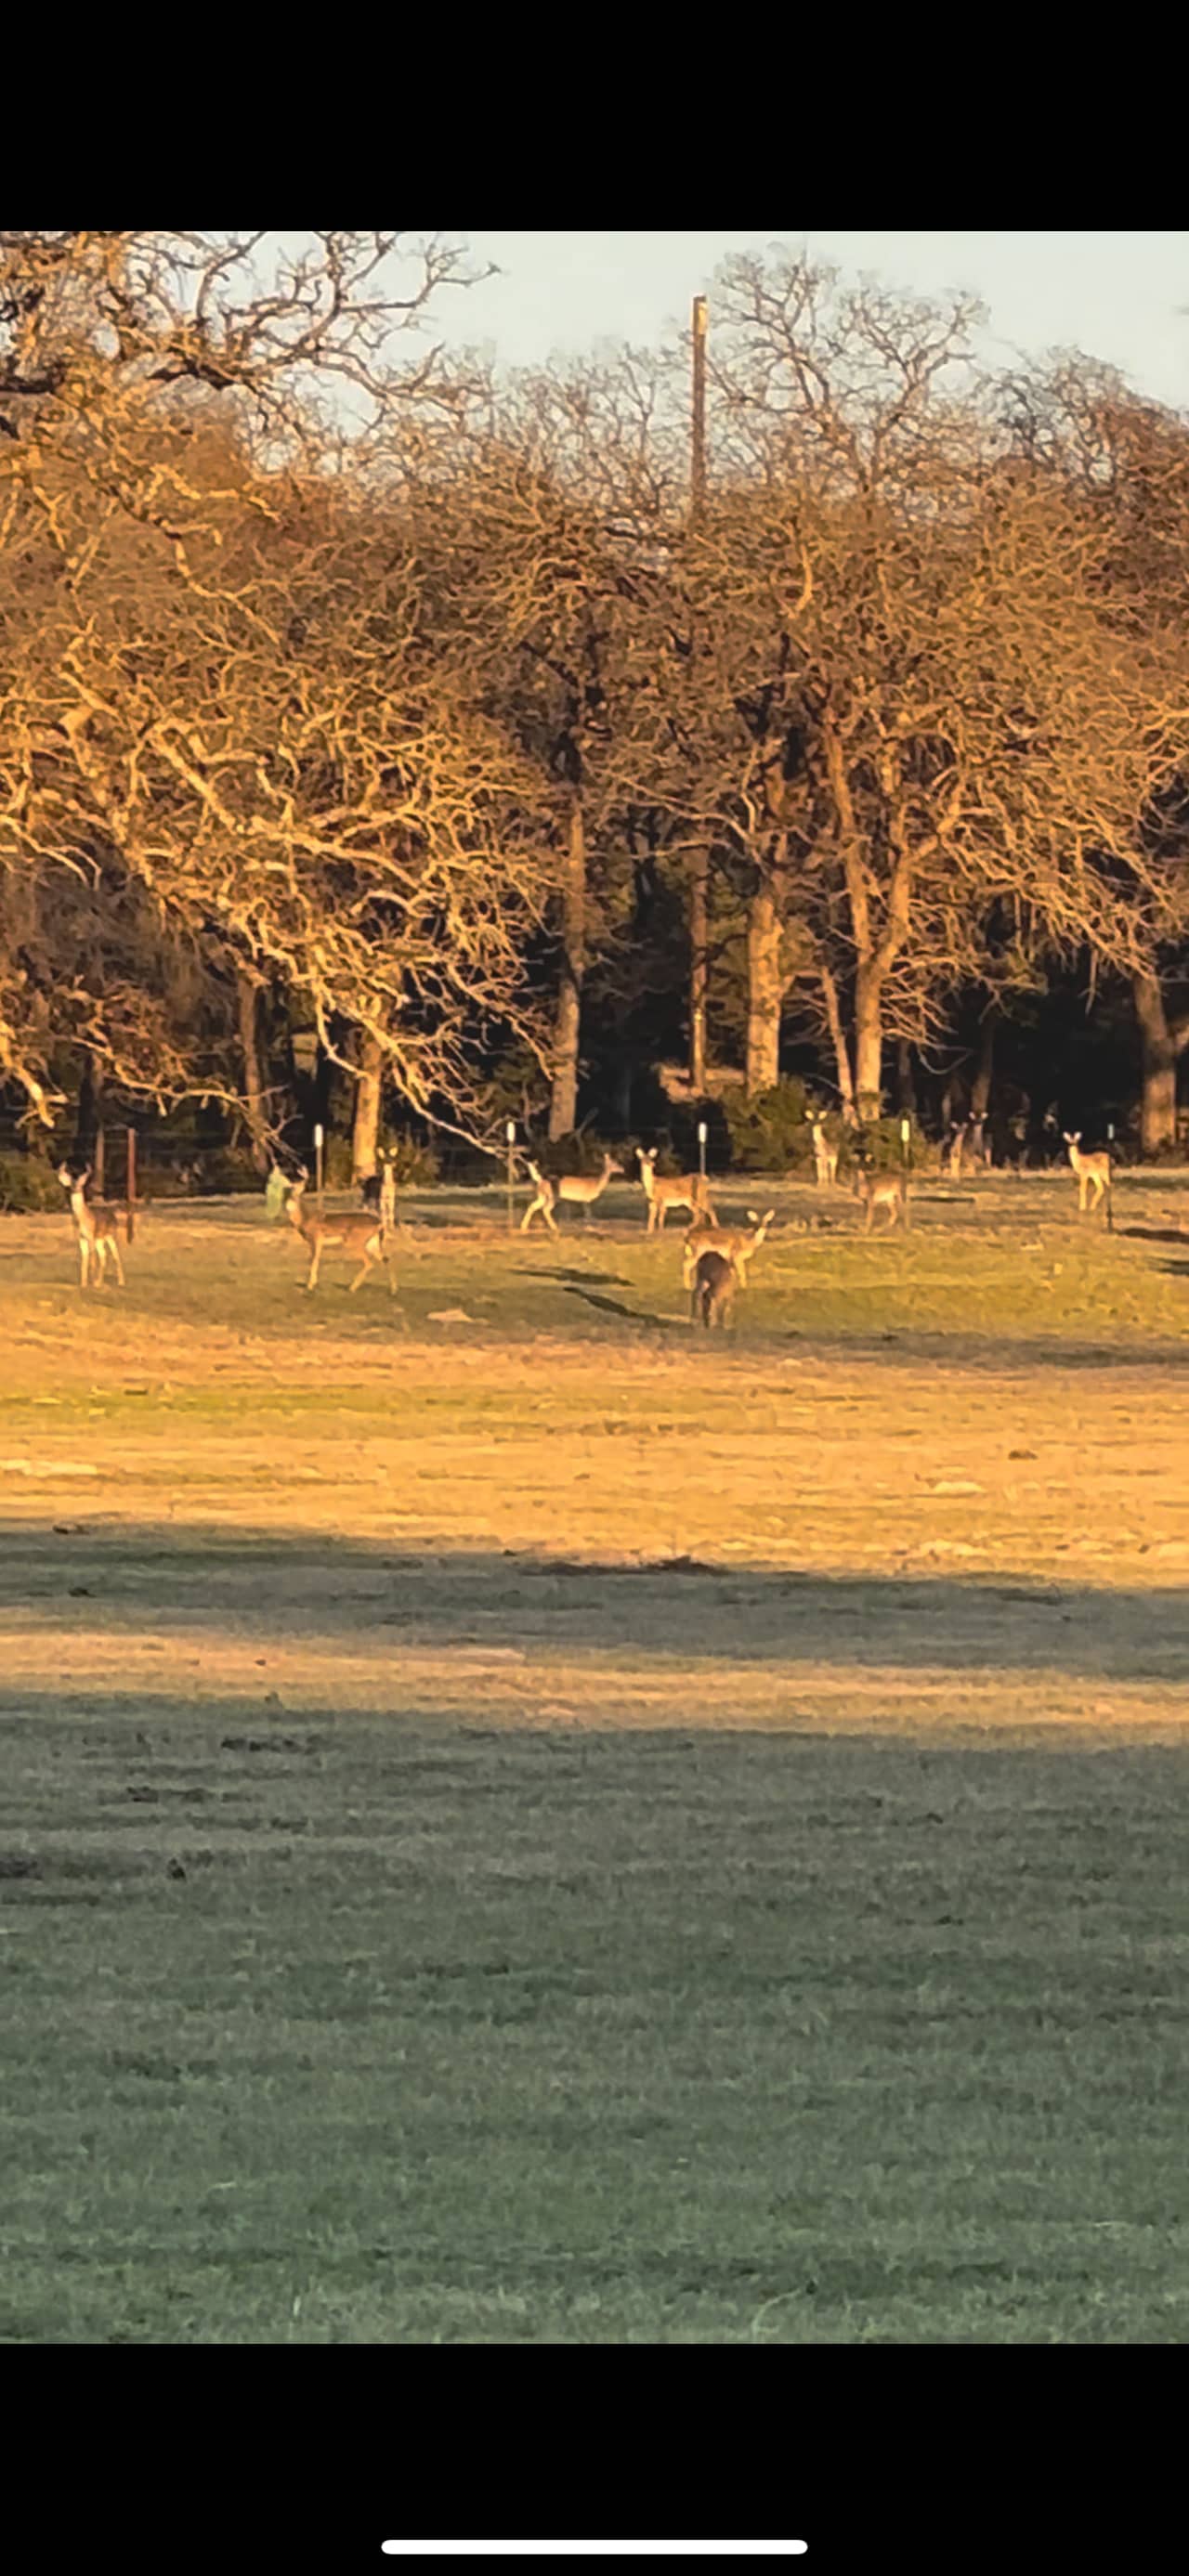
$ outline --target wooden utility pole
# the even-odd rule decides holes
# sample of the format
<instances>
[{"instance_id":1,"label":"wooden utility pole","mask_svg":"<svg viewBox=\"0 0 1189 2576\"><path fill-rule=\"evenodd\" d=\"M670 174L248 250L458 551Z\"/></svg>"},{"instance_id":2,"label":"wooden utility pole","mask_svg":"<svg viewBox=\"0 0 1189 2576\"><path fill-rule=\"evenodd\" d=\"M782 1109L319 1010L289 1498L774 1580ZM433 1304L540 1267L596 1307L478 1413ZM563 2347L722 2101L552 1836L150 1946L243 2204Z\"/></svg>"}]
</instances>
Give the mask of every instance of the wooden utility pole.
<instances>
[{"instance_id":1,"label":"wooden utility pole","mask_svg":"<svg viewBox=\"0 0 1189 2576\"><path fill-rule=\"evenodd\" d=\"M706 1072L708 960L708 898L709 852L704 846L692 852L689 864L689 938L690 960L689 1023L689 1077L694 1098L704 1095ZM706 487L706 357L708 318L706 297L696 296L692 308L692 337L690 527L695 529L703 511Z\"/></svg>"},{"instance_id":2,"label":"wooden utility pole","mask_svg":"<svg viewBox=\"0 0 1189 2576\"><path fill-rule=\"evenodd\" d=\"M707 299L703 296L695 296L692 307L691 488L690 507L691 523L696 523L704 504L706 484L706 356L708 321Z\"/></svg>"}]
</instances>

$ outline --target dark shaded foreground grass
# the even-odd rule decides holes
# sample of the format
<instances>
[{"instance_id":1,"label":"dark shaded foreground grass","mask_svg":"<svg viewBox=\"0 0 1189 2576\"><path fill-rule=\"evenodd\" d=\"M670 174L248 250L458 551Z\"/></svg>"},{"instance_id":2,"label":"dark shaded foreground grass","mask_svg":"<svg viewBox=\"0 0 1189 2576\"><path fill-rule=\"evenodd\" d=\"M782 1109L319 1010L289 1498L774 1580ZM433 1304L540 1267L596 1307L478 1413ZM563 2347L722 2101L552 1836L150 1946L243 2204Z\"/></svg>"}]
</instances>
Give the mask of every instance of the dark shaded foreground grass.
<instances>
[{"instance_id":1,"label":"dark shaded foreground grass","mask_svg":"<svg viewBox=\"0 0 1189 2576\"><path fill-rule=\"evenodd\" d=\"M80 1718L25 1699L0 1726L7 1794L0 1836L0 2155L4 2176L0 2329L7 2341L1181 2340L1186 2335L1183 1756L1167 1746L915 1745L868 1736L613 1732L522 1732L282 1711L235 1700L180 1711L121 1693L115 1638L110 1699Z\"/></svg>"}]
</instances>

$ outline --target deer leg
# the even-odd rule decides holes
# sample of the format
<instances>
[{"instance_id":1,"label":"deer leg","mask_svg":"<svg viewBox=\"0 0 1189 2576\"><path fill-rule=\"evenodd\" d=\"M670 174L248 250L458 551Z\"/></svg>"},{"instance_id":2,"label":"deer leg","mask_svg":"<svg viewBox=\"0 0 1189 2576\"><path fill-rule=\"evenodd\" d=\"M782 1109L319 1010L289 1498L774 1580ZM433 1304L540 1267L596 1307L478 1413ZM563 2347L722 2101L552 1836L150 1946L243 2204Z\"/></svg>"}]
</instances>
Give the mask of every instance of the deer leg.
<instances>
[{"instance_id":1,"label":"deer leg","mask_svg":"<svg viewBox=\"0 0 1189 2576\"><path fill-rule=\"evenodd\" d=\"M319 1273L321 1244L315 1246L312 1257L310 1271L307 1278L306 1287L307 1293L312 1293L316 1287Z\"/></svg>"},{"instance_id":2,"label":"deer leg","mask_svg":"<svg viewBox=\"0 0 1189 2576\"><path fill-rule=\"evenodd\" d=\"M115 1264L118 1281L122 1288L126 1285L118 1243L114 1235L110 1240L110 1248Z\"/></svg>"},{"instance_id":3,"label":"deer leg","mask_svg":"<svg viewBox=\"0 0 1189 2576\"><path fill-rule=\"evenodd\" d=\"M80 1265L80 1288L85 1290L89 1283L89 1248L85 1236L80 1236L79 1241Z\"/></svg>"},{"instance_id":4,"label":"deer leg","mask_svg":"<svg viewBox=\"0 0 1189 2576\"><path fill-rule=\"evenodd\" d=\"M348 1293L354 1293L362 1283L373 1265L373 1257L369 1249L365 1252L362 1264L357 1274L350 1284Z\"/></svg>"}]
</instances>

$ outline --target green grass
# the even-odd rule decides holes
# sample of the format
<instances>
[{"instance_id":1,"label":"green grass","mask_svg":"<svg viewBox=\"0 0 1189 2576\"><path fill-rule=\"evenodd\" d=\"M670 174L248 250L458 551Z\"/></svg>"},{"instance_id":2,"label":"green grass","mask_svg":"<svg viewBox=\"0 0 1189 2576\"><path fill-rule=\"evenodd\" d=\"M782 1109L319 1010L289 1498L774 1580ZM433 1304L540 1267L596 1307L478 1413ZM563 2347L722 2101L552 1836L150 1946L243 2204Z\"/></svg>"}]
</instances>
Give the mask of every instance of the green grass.
<instances>
[{"instance_id":1,"label":"green grass","mask_svg":"<svg viewBox=\"0 0 1189 2576\"><path fill-rule=\"evenodd\" d=\"M341 1261L305 1299L301 1250L248 1207L150 1213L128 1257L128 1292L81 1299L60 1219L0 1226L6 1364L0 1396L0 2171L0 2338L6 2341L1183 2341L1186 2331L1183 1813L1189 1624L1189 1194L1180 1180L1120 1182L1114 1236L1078 1226L1068 1183L993 1184L958 1202L923 1187L909 1238L862 1238L853 1206L804 1190L723 1193L723 1214L778 1198L783 1220L722 1340L689 1329L676 1231L650 1245L624 1192L605 1226L509 1241L497 1200L410 1202L395 1304L377 1283L348 1298Z\"/></svg>"},{"instance_id":2,"label":"green grass","mask_svg":"<svg viewBox=\"0 0 1189 2576\"><path fill-rule=\"evenodd\" d=\"M707 1734L536 1736L236 1711L190 1721L143 1706L66 1726L48 1712L9 1730L8 1767L23 1830L0 1864L8 2009L3 2022L4 2334L8 2340L1182 2340L1189 2322L1185 2246L1181 1764L1160 1748L1088 1754Z\"/></svg>"}]
</instances>

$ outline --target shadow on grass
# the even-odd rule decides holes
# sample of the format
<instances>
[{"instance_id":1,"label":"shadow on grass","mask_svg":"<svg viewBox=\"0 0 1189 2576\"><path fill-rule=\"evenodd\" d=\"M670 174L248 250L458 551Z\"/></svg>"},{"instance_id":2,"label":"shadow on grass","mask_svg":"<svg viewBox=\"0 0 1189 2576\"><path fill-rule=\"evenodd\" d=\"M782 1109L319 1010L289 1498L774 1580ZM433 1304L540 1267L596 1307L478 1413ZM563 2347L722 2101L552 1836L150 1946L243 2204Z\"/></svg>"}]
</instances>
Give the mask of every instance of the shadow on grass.
<instances>
[{"instance_id":1,"label":"shadow on grass","mask_svg":"<svg viewBox=\"0 0 1189 2576\"><path fill-rule=\"evenodd\" d=\"M755 1344L793 1344L811 1361L823 1356L886 1357L890 1347L898 1360L918 1360L954 1368L986 1369L996 1374L1044 1370L1158 1370L1164 1373L1189 1369L1189 1342L1107 1343L1079 1342L1055 1335L1044 1338L921 1329L888 1325L877 1331L853 1332L761 1327L754 1333ZM870 1401L878 1401L878 1391L873 1391Z\"/></svg>"},{"instance_id":2,"label":"shadow on grass","mask_svg":"<svg viewBox=\"0 0 1189 2576\"><path fill-rule=\"evenodd\" d=\"M578 1270L562 1267L547 1269L521 1264L516 1266L520 1275L550 1282L579 1285L587 1287L626 1286L632 1284L619 1274L592 1270Z\"/></svg>"},{"instance_id":3,"label":"shadow on grass","mask_svg":"<svg viewBox=\"0 0 1189 2576\"><path fill-rule=\"evenodd\" d=\"M686 1331L685 1319L672 1316L663 1316L644 1309L635 1309L619 1300L600 1295L586 1288L571 1284L566 1287L565 1293L580 1300L590 1307L660 1331Z\"/></svg>"},{"instance_id":4,"label":"shadow on grass","mask_svg":"<svg viewBox=\"0 0 1189 2576\"><path fill-rule=\"evenodd\" d=\"M904 1577L837 1576L679 1558L630 1564L489 1551L408 1552L377 1542L244 1528L231 1535L200 1523L117 1527L65 1523L8 1530L0 1576L0 1611L41 1628L54 1668L69 1674L76 1631L155 1633L162 1643L227 1636L238 1646L276 1641L393 1657L387 1698L399 1706L401 1652L488 1648L533 1657L535 1651L609 1657L608 1688L614 1690L614 1657L781 1666L793 1684L800 1665L1021 1671L1168 1684L1189 1681L1189 1588L1059 1587L1022 1578L912 1574Z\"/></svg>"}]
</instances>

